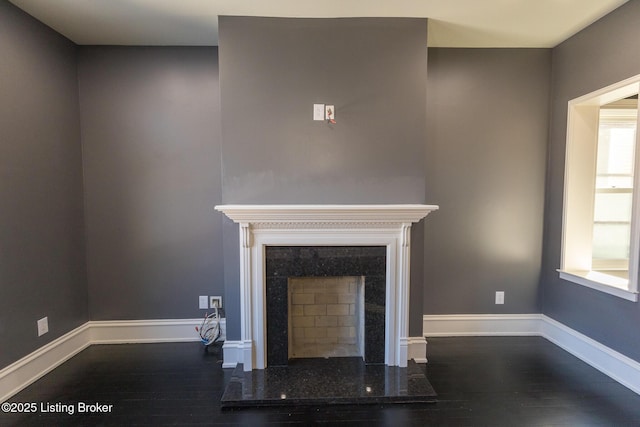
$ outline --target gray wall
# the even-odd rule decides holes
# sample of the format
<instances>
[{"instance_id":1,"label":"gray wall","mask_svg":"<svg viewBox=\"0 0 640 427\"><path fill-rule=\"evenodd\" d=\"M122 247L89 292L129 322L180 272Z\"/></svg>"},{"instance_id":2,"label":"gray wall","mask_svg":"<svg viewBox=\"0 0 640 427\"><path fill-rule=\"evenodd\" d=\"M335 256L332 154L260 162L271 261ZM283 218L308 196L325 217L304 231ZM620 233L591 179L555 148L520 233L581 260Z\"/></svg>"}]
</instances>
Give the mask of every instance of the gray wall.
<instances>
[{"instance_id":1,"label":"gray wall","mask_svg":"<svg viewBox=\"0 0 640 427\"><path fill-rule=\"evenodd\" d=\"M560 267L563 187L566 134L567 106L569 100L640 73L640 51L637 44L640 39L640 1L631 1L560 45L553 50L553 91L550 136L544 254L541 287L543 313L640 362L640 333L637 326L640 321L640 305L569 282L560 280L555 269Z\"/></svg>"},{"instance_id":2,"label":"gray wall","mask_svg":"<svg viewBox=\"0 0 640 427\"><path fill-rule=\"evenodd\" d=\"M413 19L359 19L301 20L225 17L220 18L221 89L216 48L153 48L77 47L8 3L0 1L0 81L0 171L0 267L0 368L10 363L88 320L198 317L197 295L225 294L231 340L239 338L238 251L237 227L212 209L217 203L436 203L442 208L413 231L411 334L420 330L422 305L427 314L542 312L639 361L640 341L635 325L640 319L639 305L559 280L555 269L559 267L567 100L639 73L640 1L628 3L550 52L538 49L430 49L427 80L426 21ZM337 105L336 126L310 120L313 102ZM550 83L552 93L544 241L542 246L542 209ZM51 333L37 339L35 321L48 315ZM495 290L506 290L506 305L493 305Z\"/></svg>"},{"instance_id":3,"label":"gray wall","mask_svg":"<svg viewBox=\"0 0 640 427\"><path fill-rule=\"evenodd\" d=\"M425 271L424 308L426 314L486 313L539 313L537 293L541 260L551 51L547 49L429 49L429 62L427 94L427 201L440 205L440 211L425 222ZM495 293L499 290L505 291L505 305L495 305Z\"/></svg>"},{"instance_id":4,"label":"gray wall","mask_svg":"<svg viewBox=\"0 0 640 427\"><path fill-rule=\"evenodd\" d=\"M84 238L81 158L75 45L19 10L8 2L2 1L0 5L0 268L0 369L78 326L88 320ZM37 338L36 320L48 315L50 333Z\"/></svg>"},{"instance_id":5,"label":"gray wall","mask_svg":"<svg viewBox=\"0 0 640 427\"><path fill-rule=\"evenodd\" d=\"M424 169L425 157L426 23L425 19L296 19L219 17L223 182L223 203L425 203ZM236 228L225 219L225 280L229 323L228 334L233 340L239 337L238 240ZM335 104L337 125L312 121L313 103ZM412 319L421 318L419 313L412 313ZM414 244L423 245L419 238Z\"/></svg>"},{"instance_id":6,"label":"gray wall","mask_svg":"<svg viewBox=\"0 0 640 427\"><path fill-rule=\"evenodd\" d=\"M219 96L217 48L168 48L80 47L78 57L86 207L89 305L91 320L178 318L198 317L204 313L198 309L198 295L223 295L222 235L220 218L214 213L214 206L220 202Z\"/></svg>"}]
</instances>

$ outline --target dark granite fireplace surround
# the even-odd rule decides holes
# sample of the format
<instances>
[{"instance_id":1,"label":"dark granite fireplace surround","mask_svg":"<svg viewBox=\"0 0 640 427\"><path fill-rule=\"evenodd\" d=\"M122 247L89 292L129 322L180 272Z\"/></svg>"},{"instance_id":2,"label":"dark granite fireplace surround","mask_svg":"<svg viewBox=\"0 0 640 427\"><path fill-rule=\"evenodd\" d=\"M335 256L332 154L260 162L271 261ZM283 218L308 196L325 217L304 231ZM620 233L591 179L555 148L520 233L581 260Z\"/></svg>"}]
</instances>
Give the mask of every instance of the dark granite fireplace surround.
<instances>
[{"instance_id":1,"label":"dark granite fireplace surround","mask_svg":"<svg viewBox=\"0 0 640 427\"><path fill-rule=\"evenodd\" d=\"M365 323L364 346L364 361L368 364L385 364L385 312L386 290L386 246L266 246L265 251L266 264L265 271L266 278L267 358L267 366L288 366L288 311L287 294L288 278L293 277L363 276L364 276Z\"/></svg>"}]
</instances>

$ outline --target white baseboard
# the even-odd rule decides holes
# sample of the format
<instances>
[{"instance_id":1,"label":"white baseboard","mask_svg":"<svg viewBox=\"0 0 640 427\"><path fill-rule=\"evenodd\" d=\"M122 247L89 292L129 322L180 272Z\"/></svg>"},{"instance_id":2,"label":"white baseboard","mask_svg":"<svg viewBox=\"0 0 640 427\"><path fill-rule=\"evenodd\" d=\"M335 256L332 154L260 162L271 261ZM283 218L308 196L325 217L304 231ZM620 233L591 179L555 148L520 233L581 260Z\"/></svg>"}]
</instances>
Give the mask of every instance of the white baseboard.
<instances>
[{"instance_id":1,"label":"white baseboard","mask_svg":"<svg viewBox=\"0 0 640 427\"><path fill-rule=\"evenodd\" d=\"M103 321L90 321L56 339L10 365L0 370L0 403L8 399L90 345L100 344L146 343L199 341L200 337L194 328L201 325L202 319L165 319L157 320ZM226 326L225 319L221 319L221 341L225 338Z\"/></svg>"},{"instance_id":2,"label":"white baseboard","mask_svg":"<svg viewBox=\"0 0 640 427\"><path fill-rule=\"evenodd\" d=\"M542 336L640 395L640 363L633 360L546 316L539 314L519 315L424 315L424 333L425 337L450 336L520 336L527 335ZM202 319L171 319L167 320L105 321L89 321L12 364L0 370L0 402L3 402L84 349L93 344L142 343L194 341L200 340L195 328L201 324ZM223 346L224 358L223 368L233 368L244 359L242 341L225 341ZM426 340L421 337L408 337L408 355L419 363L426 362ZM222 319L222 340L227 326Z\"/></svg>"},{"instance_id":3,"label":"white baseboard","mask_svg":"<svg viewBox=\"0 0 640 427\"><path fill-rule=\"evenodd\" d=\"M235 368L237 364L243 362L243 341L225 341L223 345L223 363L222 368Z\"/></svg>"},{"instance_id":4,"label":"white baseboard","mask_svg":"<svg viewBox=\"0 0 640 427\"><path fill-rule=\"evenodd\" d=\"M540 335L539 327L542 314L510 314L506 315L494 314L480 314L476 315L423 315L423 334L427 337L450 336L517 336Z\"/></svg>"},{"instance_id":5,"label":"white baseboard","mask_svg":"<svg viewBox=\"0 0 640 427\"><path fill-rule=\"evenodd\" d=\"M423 319L423 332L426 337L467 336L540 336L552 342L636 393L640 395L640 363L544 315L540 314L526 314L524 315L425 315Z\"/></svg>"},{"instance_id":6,"label":"white baseboard","mask_svg":"<svg viewBox=\"0 0 640 427\"><path fill-rule=\"evenodd\" d=\"M427 340L423 337L408 337L408 360L413 359L417 363L427 363L426 353L427 345Z\"/></svg>"},{"instance_id":7,"label":"white baseboard","mask_svg":"<svg viewBox=\"0 0 640 427\"><path fill-rule=\"evenodd\" d=\"M224 361L222 367L225 368L235 368L238 363L243 363L244 347L242 341L225 341L223 347ZM408 343L408 359L414 359L416 363L427 363L426 352L427 340L423 337L410 337L407 339Z\"/></svg>"},{"instance_id":8,"label":"white baseboard","mask_svg":"<svg viewBox=\"0 0 640 427\"><path fill-rule=\"evenodd\" d=\"M638 394L640 394L640 363L562 324L544 315L541 330L541 335L558 346L562 348Z\"/></svg>"},{"instance_id":9,"label":"white baseboard","mask_svg":"<svg viewBox=\"0 0 640 427\"><path fill-rule=\"evenodd\" d=\"M0 370L0 402L4 402L12 396L34 382L90 345L90 329L87 322L81 326L54 340L28 355L8 366Z\"/></svg>"},{"instance_id":10,"label":"white baseboard","mask_svg":"<svg viewBox=\"0 0 640 427\"><path fill-rule=\"evenodd\" d=\"M178 342L199 341L200 338L195 328L202 324L202 319L168 319L166 320L139 320L117 321L94 321L88 322L91 332L91 344L147 343L170 342ZM225 339L226 323L224 318L220 320L221 332L221 340Z\"/></svg>"}]
</instances>

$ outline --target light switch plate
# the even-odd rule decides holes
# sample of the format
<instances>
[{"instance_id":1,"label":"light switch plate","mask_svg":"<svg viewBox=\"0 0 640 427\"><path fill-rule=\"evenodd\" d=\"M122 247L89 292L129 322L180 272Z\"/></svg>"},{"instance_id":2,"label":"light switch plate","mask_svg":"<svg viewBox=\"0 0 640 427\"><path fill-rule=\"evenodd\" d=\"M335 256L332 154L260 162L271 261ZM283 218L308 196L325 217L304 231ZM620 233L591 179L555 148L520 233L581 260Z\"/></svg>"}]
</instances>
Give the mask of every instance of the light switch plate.
<instances>
[{"instance_id":1,"label":"light switch plate","mask_svg":"<svg viewBox=\"0 0 640 427\"><path fill-rule=\"evenodd\" d=\"M199 296L199 309L208 309L209 307L208 302L209 304L208 297L209 296Z\"/></svg>"},{"instance_id":2,"label":"light switch plate","mask_svg":"<svg viewBox=\"0 0 640 427\"><path fill-rule=\"evenodd\" d=\"M313 120L316 121L321 121L325 120L325 105L323 104L314 104L313 113Z\"/></svg>"}]
</instances>

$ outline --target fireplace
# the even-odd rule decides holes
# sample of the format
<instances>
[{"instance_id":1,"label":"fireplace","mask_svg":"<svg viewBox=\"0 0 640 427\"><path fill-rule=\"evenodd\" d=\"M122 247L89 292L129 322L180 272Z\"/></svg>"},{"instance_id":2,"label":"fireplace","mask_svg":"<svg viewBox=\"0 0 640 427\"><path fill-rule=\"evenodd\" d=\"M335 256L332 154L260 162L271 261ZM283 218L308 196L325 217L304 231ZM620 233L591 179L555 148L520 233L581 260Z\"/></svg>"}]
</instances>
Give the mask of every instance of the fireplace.
<instances>
[{"instance_id":1,"label":"fireplace","mask_svg":"<svg viewBox=\"0 0 640 427\"><path fill-rule=\"evenodd\" d=\"M410 233L411 225L439 207L430 205L223 205L215 207L239 225L240 257L241 340L235 343L239 361L246 371L285 364L290 356L288 314L289 280L304 277L353 277L364 276L364 359L370 363L383 363L387 365L405 367L409 358L425 356L426 342L423 337L408 337ZM376 264L369 265L360 261L367 258ZM367 304L367 294L373 299Z\"/></svg>"}]
</instances>

